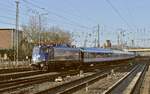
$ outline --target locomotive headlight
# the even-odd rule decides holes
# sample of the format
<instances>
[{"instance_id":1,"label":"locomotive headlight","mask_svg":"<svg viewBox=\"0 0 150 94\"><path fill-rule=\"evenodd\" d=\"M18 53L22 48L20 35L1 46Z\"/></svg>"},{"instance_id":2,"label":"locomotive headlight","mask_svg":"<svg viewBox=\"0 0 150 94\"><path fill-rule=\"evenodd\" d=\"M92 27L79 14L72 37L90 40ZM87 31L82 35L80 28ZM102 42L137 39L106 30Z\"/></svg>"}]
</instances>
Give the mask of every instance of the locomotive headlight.
<instances>
[{"instance_id":1,"label":"locomotive headlight","mask_svg":"<svg viewBox=\"0 0 150 94\"><path fill-rule=\"evenodd\" d=\"M33 57L32 60L34 64L39 62L40 55L37 55Z\"/></svg>"},{"instance_id":2,"label":"locomotive headlight","mask_svg":"<svg viewBox=\"0 0 150 94\"><path fill-rule=\"evenodd\" d=\"M45 66L43 65L45 64L40 64L41 67Z\"/></svg>"},{"instance_id":3,"label":"locomotive headlight","mask_svg":"<svg viewBox=\"0 0 150 94\"><path fill-rule=\"evenodd\" d=\"M36 62L37 59L35 58L31 59L34 61L32 62Z\"/></svg>"},{"instance_id":4,"label":"locomotive headlight","mask_svg":"<svg viewBox=\"0 0 150 94\"><path fill-rule=\"evenodd\" d=\"M35 55L37 56L33 56L33 61L35 61L39 59L40 57L40 55Z\"/></svg>"}]
</instances>

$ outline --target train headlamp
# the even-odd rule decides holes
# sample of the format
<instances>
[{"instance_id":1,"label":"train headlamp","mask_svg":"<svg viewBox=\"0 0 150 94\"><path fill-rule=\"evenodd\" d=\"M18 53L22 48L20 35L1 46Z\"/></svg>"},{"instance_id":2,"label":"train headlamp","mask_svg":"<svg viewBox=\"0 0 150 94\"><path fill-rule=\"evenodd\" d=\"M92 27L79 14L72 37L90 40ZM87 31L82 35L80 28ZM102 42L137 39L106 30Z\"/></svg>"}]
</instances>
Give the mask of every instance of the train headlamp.
<instances>
[{"instance_id":1,"label":"train headlamp","mask_svg":"<svg viewBox=\"0 0 150 94\"><path fill-rule=\"evenodd\" d=\"M45 64L40 64L41 67L45 66L43 65Z\"/></svg>"},{"instance_id":2,"label":"train headlamp","mask_svg":"<svg viewBox=\"0 0 150 94\"><path fill-rule=\"evenodd\" d=\"M35 63L39 61L40 55L37 55L33 56L32 61L33 59L33 63Z\"/></svg>"}]
</instances>

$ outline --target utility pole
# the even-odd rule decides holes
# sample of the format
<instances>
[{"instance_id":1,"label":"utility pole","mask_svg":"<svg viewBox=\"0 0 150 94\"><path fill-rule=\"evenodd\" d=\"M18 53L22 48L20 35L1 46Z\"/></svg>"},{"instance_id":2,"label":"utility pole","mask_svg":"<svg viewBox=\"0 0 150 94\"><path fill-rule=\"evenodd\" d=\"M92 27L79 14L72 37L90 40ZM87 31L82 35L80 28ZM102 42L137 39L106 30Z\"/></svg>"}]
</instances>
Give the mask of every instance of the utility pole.
<instances>
[{"instance_id":1,"label":"utility pole","mask_svg":"<svg viewBox=\"0 0 150 94\"><path fill-rule=\"evenodd\" d=\"M94 43L95 43L94 47L98 46L97 45L96 42L97 44L97 39L95 37Z\"/></svg>"},{"instance_id":2,"label":"utility pole","mask_svg":"<svg viewBox=\"0 0 150 94\"><path fill-rule=\"evenodd\" d=\"M16 56L17 64L18 62L18 50L19 46L18 48L19 44L19 0L16 0L16 34L17 36L16 37L17 41L16 39L17 44L16 42L17 46L16 49L17 47L16 52L17 50Z\"/></svg>"},{"instance_id":3,"label":"utility pole","mask_svg":"<svg viewBox=\"0 0 150 94\"><path fill-rule=\"evenodd\" d=\"M41 34L40 36L41 28L41 15L39 15L39 46L41 42Z\"/></svg>"},{"instance_id":4,"label":"utility pole","mask_svg":"<svg viewBox=\"0 0 150 94\"><path fill-rule=\"evenodd\" d=\"M117 37L117 43L119 49L120 43L120 38L119 33Z\"/></svg>"},{"instance_id":5,"label":"utility pole","mask_svg":"<svg viewBox=\"0 0 150 94\"><path fill-rule=\"evenodd\" d=\"M100 47L100 40L99 33L99 29L100 27L98 23L98 30L97 28L98 37L97 35L98 39L98 47Z\"/></svg>"},{"instance_id":6,"label":"utility pole","mask_svg":"<svg viewBox=\"0 0 150 94\"><path fill-rule=\"evenodd\" d=\"M84 46L85 48L87 43L88 39L87 41L88 34L86 34L84 42Z\"/></svg>"},{"instance_id":7,"label":"utility pole","mask_svg":"<svg viewBox=\"0 0 150 94\"><path fill-rule=\"evenodd\" d=\"M122 50L124 46L123 39L123 31L120 32L121 40L121 48Z\"/></svg>"},{"instance_id":8,"label":"utility pole","mask_svg":"<svg viewBox=\"0 0 150 94\"><path fill-rule=\"evenodd\" d=\"M131 40L131 43L133 49L134 47L134 40Z\"/></svg>"}]
</instances>

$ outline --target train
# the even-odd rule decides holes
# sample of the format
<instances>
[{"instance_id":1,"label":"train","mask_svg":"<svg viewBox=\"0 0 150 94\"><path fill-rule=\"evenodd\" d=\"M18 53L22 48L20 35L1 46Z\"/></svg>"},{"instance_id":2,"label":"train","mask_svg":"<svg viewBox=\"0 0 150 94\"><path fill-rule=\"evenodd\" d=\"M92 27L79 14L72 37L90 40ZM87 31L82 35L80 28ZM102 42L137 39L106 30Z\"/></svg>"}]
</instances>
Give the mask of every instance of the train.
<instances>
[{"instance_id":1,"label":"train","mask_svg":"<svg viewBox=\"0 0 150 94\"><path fill-rule=\"evenodd\" d=\"M127 60L135 58L135 54L131 52L128 52L119 50L115 50L103 48L87 47L72 47L65 45L50 46L46 45L43 46L41 45L37 46L36 45L33 49L32 56L32 61L31 65L32 69L49 70L65 69L71 68L76 69L74 68L78 69L84 66L97 64L103 62L109 62L123 60Z\"/></svg>"}]
</instances>

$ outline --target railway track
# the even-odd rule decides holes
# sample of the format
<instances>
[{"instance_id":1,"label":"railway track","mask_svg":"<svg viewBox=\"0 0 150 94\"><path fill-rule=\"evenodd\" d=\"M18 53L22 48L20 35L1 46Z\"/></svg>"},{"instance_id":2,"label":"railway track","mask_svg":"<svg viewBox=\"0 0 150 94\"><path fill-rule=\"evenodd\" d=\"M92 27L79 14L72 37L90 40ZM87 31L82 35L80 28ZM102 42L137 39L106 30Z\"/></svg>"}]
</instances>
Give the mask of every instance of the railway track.
<instances>
[{"instance_id":1,"label":"railway track","mask_svg":"<svg viewBox=\"0 0 150 94\"><path fill-rule=\"evenodd\" d=\"M54 81L54 79L60 76L62 77L66 77L68 75L75 75L79 73L79 71L68 71L70 72L55 73L57 72L48 73L38 74L37 76L37 74L33 76L21 77L17 76L19 77L11 80L1 81L0 82L0 93L4 93L5 92L10 91L10 92L19 88L22 88L30 86L36 84L40 84L47 81ZM84 78L79 79L77 80L82 82L80 82L81 86L85 86L85 83L87 86L86 82L87 83L89 84L94 82L101 78L105 77L109 74L111 69L115 68L119 68L116 66L110 66L109 68L108 66L106 70L106 67L104 68L106 72L107 69L107 72L103 74L104 73L100 72L96 74L94 74L90 77L91 76ZM122 64L124 65L120 64L122 65L117 65L121 67L121 66L125 66L127 65ZM86 79L83 84L82 81L85 79ZM63 91L66 92L71 92L69 91ZM93 68L90 70L93 71ZM16 73L14 73L14 74L18 74ZM128 67L129 65L127 64ZM78 89L78 84L77 87ZM87 71L89 71L88 69ZM38 93L40 93L39 91ZM61 93L63 94L63 92ZM53 92L52 94L54 94ZM19 71L18 73L19 74Z\"/></svg>"},{"instance_id":2,"label":"railway track","mask_svg":"<svg viewBox=\"0 0 150 94\"><path fill-rule=\"evenodd\" d=\"M144 76L147 69L147 68L146 64L141 64L139 65L134 68L128 73L118 81L102 93L103 94L135 94L139 93L140 87Z\"/></svg>"},{"instance_id":3,"label":"railway track","mask_svg":"<svg viewBox=\"0 0 150 94\"><path fill-rule=\"evenodd\" d=\"M8 69L0 69L0 74L11 73L15 72L19 72L30 71L32 69L30 68L10 68Z\"/></svg>"},{"instance_id":4,"label":"railway track","mask_svg":"<svg viewBox=\"0 0 150 94\"><path fill-rule=\"evenodd\" d=\"M28 76L42 74L47 72L38 70L36 71L28 71L16 72L10 73L0 74L0 81L3 81L15 79L20 77L24 77Z\"/></svg>"},{"instance_id":5,"label":"railway track","mask_svg":"<svg viewBox=\"0 0 150 94\"><path fill-rule=\"evenodd\" d=\"M35 84L42 83L42 82L49 81L53 80L59 76L60 76L64 77L62 76L73 75L78 73L80 72L75 71L73 72L69 71L71 72L55 73L57 72L47 73L42 74L31 76L18 78L16 79L5 81L0 81L0 93L7 91L13 90L19 88Z\"/></svg>"},{"instance_id":6,"label":"railway track","mask_svg":"<svg viewBox=\"0 0 150 94\"><path fill-rule=\"evenodd\" d=\"M70 94L79 90L82 88L86 88L85 87L92 84L96 82L100 79L104 78L111 74L111 71L109 70L103 70L103 71L95 73L95 74L85 77L75 80L71 81L67 83L65 83L61 85L51 88L48 89L43 91L38 92L35 94ZM116 67L116 68L113 69L115 70L120 70L121 66L120 68Z\"/></svg>"},{"instance_id":7,"label":"railway track","mask_svg":"<svg viewBox=\"0 0 150 94\"><path fill-rule=\"evenodd\" d=\"M111 72L109 71L105 72L107 71L102 71L98 73L96 73L94 74L86 77L82 77L84 78L79 79L66 83L63 84L49 89L36 93L37 94L69 94L73 92L75 90L80 88L84 86L86 86L87 82L88 84L92 83L98 79L105 77Z\"/></svg>"}]
</instances>

